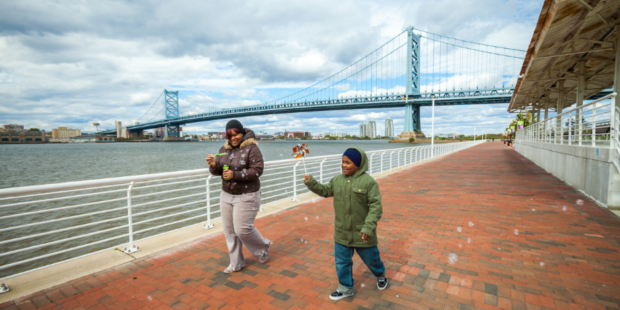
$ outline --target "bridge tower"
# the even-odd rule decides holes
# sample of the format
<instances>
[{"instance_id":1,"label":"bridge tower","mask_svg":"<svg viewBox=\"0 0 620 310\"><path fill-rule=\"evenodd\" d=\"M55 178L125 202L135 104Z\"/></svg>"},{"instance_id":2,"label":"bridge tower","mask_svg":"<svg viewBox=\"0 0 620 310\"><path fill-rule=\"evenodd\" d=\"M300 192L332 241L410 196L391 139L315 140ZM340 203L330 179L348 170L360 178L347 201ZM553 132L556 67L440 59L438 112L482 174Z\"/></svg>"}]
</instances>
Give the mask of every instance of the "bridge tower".
<instances>
[{"instance_id":1,"label":"bridge tower","mask_svg":"<svg viewBox=\"0 0 620 310\"><path fill-rule=\"evenodd\" d=\"M407 33L407 70L406 99L408 100L420 97L420 51L421 35L417 35L413 32L414 28L410 26L406 29ZM421 132L420 115L420 105L409 103L406 106L404 133L410 133L409 136L414 136L414 133Z\"/></svg>"},{"instance_id":2,"label":"bridge tower","mask_svg":"<svg viewBox=\"0 0 620 310\"><path fill-rule=\"evenodd\" d=\"M170 91L164 90L164 102L165 118L166 120L180 117L179 109L178 96L178 91ZM165 124L165 137L179 137L179 125L171 125Z\"/></svg>"}]
</instances>

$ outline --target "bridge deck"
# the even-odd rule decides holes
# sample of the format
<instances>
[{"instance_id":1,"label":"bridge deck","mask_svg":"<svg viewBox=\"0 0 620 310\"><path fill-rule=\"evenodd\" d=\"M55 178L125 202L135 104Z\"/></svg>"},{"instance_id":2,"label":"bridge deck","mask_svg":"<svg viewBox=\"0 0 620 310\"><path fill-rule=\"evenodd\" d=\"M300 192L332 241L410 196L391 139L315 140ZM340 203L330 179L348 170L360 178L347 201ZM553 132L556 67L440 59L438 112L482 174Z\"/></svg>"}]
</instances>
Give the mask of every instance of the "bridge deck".
<instances>
[{"instance_id":1,"label":"bridge deck","mask_svg":"<svg viewBox=\"0 0 620 310\"><path fill-rule=\"evenodd\" d=\"M94 309L272 309L498 309L611 309L620 307L620 219L609 211L600 208L581 194L549 174L522 156L498 143L486 143L379 180L384 200L384 217L380 223L380 247L391 285L386 291L377 291L374 278L356 256L355 263L356 296L333 303L327 295L337 287L333 256L331 199L326 199L258 220L256 224L264 235L275 242L269 263L262 265L250 258L243 272L227 275L222 272L228 262L224 238L220 235L143 259L11 302L0 305L0 309L32 308L67 309L85 308ZM455 253L459 258L455 265L448 262L448 253Z\"/></svg>"}]
</instances>

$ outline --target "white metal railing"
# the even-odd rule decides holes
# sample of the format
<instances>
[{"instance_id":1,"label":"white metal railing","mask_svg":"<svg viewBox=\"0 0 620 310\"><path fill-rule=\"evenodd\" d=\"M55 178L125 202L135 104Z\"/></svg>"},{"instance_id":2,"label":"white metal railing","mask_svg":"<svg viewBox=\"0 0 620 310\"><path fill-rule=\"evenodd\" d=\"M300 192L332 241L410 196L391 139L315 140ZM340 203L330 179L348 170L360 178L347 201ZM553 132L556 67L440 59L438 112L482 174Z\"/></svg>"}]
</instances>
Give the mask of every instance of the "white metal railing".
<instances>
[{"instance_id":1,"label":"white metal railing","mask_svg":"<svg viewBox=\"0 0 620 310\"><path fill-rule=\"evenodd\" d=\"M31 186L0 189L0 278L7 278L108 249L125 246L125 253L139 252L138 242L159 235L193 225L204 223L206 228L213 227L212 220L220 217L219 207L220 177L213 178L208 169L193 170ZM298 195L308 192L307 188L303 186L304 170L300 160L267 161L261 180L262 204L284 199L297 200ZM374 151L368 152L370 174L380 173L476 145L484 141L477 141ZM325 183L340 172L341 155L306 157L305 162L308 174L318 177L318 181Z\"/></svg>"},{"instance_id":2,"label":"white metal railing","mask_svg":"<svg viewBox=\"0 0 620 310\"><path fill-rule=\"evenodd\" d=\"M617 132L618 120L617 108L615 106L616 94L615 92L606 96L539 122L517 131L516 136L516 142L537 142L542 143L571 145L589 147L598 147L615 148L613 141L618 139L618 135L613 136L614 131ZM609 99L611 101L602 102Z\"/></svg>"}]
</instances>

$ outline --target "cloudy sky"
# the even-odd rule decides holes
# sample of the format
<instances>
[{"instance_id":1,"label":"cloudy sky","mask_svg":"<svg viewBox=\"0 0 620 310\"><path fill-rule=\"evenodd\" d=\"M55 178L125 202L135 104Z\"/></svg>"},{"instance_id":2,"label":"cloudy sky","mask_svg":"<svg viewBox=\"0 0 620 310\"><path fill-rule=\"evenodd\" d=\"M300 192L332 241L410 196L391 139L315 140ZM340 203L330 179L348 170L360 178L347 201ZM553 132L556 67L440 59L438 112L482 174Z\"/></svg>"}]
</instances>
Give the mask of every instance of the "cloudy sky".
<instances>
[{"instance_id":1,"label":"cloudy sky","mask_svg":"<svg viewBox=\"0 0 620 310\"><path fill-rule=\"evenodd\" d=\"M138 119L143 122L160 110L157 105L147 113L164 89L180 91L181 115L197 108L242 106L266 102L311 84L353 63L400 33L409 25L435 33L470 41L517 49L527 49L543 0L511 0L365 1L361 0L323 1L61 1L20 0L16 1L0 1L0 124L15 123L49 130L61 126L91 131L93 122L100 122L103 128L113 128L114 119L127 123ZM375 118L379 134L383 134L385 117L394 118L396 133L403 130L404 108L286 114L240 119L246 127L269 132L288 130L306 130L314 133L341 132L357 134L359 123ZM507 104L481 106L437 107L435 113L436 132L472 134L475 126L478 132L501 132L508 122ZM226 120L185 125L185 132L196 133L222 130ZM422 107L422 128L428 133L430 125L430 108Z\"/></svg>"}]
</instances>

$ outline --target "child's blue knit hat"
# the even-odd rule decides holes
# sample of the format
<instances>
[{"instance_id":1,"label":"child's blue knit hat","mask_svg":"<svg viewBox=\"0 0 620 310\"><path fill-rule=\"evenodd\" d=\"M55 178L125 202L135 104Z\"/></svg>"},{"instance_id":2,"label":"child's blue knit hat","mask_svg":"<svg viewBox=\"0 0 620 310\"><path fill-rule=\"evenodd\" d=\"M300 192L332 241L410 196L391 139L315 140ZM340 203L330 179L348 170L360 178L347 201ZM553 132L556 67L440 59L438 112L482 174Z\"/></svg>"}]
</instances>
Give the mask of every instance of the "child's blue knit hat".
<instances>
[{"instance_id":1,"label":"child's blue knit hat","mask_svg":"<svg viewBox=\"0 0 620 310\"><path fill-rule=\"evenodd\" d=\"M344 156L348 157L357 167L360 167L362 161L362 157L361 153L357 150L353 148L350 148L345 151L343 155Z\"/></svg>"}]
</instances>

